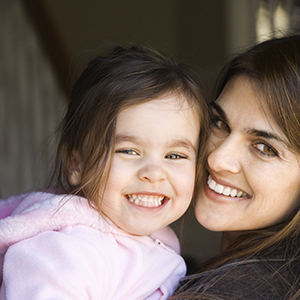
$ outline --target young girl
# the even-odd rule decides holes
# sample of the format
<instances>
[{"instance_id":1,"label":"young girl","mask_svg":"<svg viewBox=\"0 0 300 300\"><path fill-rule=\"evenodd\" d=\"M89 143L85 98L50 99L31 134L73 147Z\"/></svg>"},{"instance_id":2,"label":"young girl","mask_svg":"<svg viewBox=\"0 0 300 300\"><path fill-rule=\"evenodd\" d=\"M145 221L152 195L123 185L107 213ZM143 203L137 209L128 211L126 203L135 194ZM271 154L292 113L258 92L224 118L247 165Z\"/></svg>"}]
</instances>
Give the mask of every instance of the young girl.
<instances>
[{"instance_id":1,"label":"young girl","mask_svg":"<svg viewBox=\"0 0 300 300\"><path fill-rule=\"evenodd\" d=\"M3 263L0 299L12 300L29 299L114 299L167 299L176 289L179 278L185 274L186 268L183 260L179 255L179 243L174 233L167 225L179 218L187 209L191 201L196 181L200 176L198 164L207 132L207 113L205 103L187 69L153 50L134 46L130 48L118 46L109 55L92 60L73 88L67 112L62 124L55 169L57 182L56 192L35 192L13 197L1 202L0 239L0 251Z\"/></svg>"}]
</instances>

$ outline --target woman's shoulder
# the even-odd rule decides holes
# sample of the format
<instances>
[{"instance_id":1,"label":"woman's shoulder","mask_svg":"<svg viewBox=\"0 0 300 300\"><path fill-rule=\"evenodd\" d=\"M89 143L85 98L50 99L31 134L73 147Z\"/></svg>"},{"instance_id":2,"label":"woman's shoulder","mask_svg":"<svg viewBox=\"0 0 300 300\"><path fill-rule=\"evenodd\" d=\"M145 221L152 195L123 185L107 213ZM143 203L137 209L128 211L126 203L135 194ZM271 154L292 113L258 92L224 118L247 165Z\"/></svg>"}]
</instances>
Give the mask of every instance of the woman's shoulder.
<instances>
[{"instance_id":1,"label":"woman's shoulder","mask_svg":"<svg viewBox=\"0 0 300 300\"><path fill-rule=\"evenodd\" d=\"M289 299L289 295L291 286L296 285L296 290L299 289L299 272L300 258L286 259L282 257L272 256L268 256L260 259L252 258L242 260L238 260L230 262L218 268L183 278L178 293L184 293L188 292L198 294L200 299L202 294L217 296L221 299Z\"/></svg>"}]
</instances>

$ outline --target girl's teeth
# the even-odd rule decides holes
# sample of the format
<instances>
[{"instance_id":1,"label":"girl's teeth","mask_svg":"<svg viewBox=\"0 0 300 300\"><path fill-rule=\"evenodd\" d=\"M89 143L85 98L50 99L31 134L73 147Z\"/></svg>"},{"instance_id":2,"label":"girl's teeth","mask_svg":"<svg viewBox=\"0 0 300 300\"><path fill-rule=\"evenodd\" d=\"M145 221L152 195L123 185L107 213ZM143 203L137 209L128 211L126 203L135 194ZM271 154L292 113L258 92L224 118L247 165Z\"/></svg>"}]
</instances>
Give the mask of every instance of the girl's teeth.
<instances>
[{"instance_id":1,"label":"girl's teeth","mask_svg":"<svg viewBox=\"0 0 300 300\"><path fill-rule=\"evenodd\" d=\"M216 192L217 193L222 194L228 196L241 198L239 197L247 197L248 195L242 191L237 191L239 190L235 189L218 184L212 179L211 175L209 175L208 178L207 183L210 189Z\"/></svg>"},{"instance_id":2,"label":"girl's teeth","mask_svg":"<svg viewBox=\"0 0 300 300\"><path fill-rule=\"evenodd\" d=\"M155 196L151 195L151 196L146 195L142 195L130 194L131 195L127 195L127 197L130 202L135 204L135 205L147 207L157 207L161 205L164 199L164 197L162 196Z\"/></svg>"}]
</instances>

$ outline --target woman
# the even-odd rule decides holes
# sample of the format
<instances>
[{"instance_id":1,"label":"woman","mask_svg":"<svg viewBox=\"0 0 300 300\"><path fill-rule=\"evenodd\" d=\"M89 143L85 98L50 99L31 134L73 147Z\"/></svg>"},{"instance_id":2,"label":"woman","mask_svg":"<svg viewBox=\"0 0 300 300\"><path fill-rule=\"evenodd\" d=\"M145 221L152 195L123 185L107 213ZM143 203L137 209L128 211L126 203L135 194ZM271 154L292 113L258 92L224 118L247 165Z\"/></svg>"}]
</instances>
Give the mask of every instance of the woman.
<instances>
[{"instance_id":1,"label":"woman","mask_svg":"<svg viewBox=\"0 0 300 300\"><path fill-rule=\"evenodd\" d=\"M300 196L300 35L270 40L257 45L236 57L227 64L220 77L217 87L215 100L212 104L212 131L208 146L206 165L207 175L197 202L195 210L198 221L209 230L222 231L221 253L204 264L198 274L182 279L180 288L171 299L300 299Z\"/></svg>"}]
</instances>

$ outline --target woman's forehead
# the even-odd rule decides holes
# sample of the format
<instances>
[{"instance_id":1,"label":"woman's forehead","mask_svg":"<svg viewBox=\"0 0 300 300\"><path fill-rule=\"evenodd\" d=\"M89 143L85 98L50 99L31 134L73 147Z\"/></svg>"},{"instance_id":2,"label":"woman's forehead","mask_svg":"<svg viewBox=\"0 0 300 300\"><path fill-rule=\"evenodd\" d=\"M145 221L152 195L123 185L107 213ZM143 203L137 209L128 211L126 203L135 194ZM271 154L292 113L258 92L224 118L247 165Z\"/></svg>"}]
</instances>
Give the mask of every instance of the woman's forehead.
<instances>
[{"instance_id":1,"label":"woman's forehead","mask_svg":"<svg viewBox=\"0 0 300 300\"><path fill-rule=\"evenodd\" d=\"M212 105L213 109L230 125L230 123L235 122L235 124L239 124L242 129L246 132L269 132L265 135L276 137L284 143L289 144L287 138L274 118L267 105L266 98L264 94L259 90L255 89L256 85L252 83L254 82L246 76L239 76L229 81L216 101Z\"/></svg>"}]
</instances>

